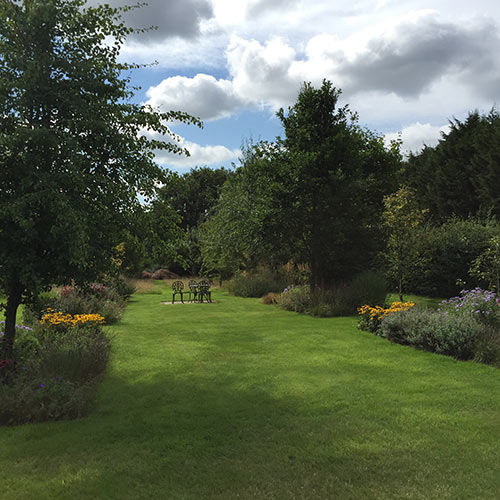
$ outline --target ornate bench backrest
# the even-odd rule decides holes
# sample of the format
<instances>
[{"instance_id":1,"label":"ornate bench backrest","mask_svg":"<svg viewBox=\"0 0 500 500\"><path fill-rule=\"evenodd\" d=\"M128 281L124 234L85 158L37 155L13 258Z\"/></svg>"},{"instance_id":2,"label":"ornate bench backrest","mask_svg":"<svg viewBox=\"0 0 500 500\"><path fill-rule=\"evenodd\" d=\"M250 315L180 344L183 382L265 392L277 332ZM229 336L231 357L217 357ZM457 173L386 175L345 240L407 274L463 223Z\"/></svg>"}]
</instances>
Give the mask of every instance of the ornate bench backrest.
<instances>
[{"instance_id":1,"label":"ornate bench backrest","mask_svg":"<svg viewBox=\"0 0 500 500\"><path fill-rule=\"evenodd\" d=\"M182 292L182 291L184 288L184 283L181 281L174 281L172 284L172 290L177 293Z\"/></svg>"}]
</instances>

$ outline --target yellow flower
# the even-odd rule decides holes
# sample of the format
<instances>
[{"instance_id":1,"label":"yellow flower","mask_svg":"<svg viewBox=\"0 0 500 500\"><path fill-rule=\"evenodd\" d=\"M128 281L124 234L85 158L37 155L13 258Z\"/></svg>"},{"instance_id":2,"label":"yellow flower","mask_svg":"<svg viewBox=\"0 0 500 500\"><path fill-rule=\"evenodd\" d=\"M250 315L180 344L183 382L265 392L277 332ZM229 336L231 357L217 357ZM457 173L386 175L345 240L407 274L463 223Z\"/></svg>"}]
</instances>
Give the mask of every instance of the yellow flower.
<instances>
[{"instance_id":1,"label":"yellow flower","mask_svg":"<svg viewBox=\"0 0 500 500\"><path fill-rule=\"evenodd\" d=\"M104 317L98 314L78 314L76 315L64 314L61 312L56 312L52 309L47 309L47 311L44 315L41 320L41 324L61 325L69 326L73 326L89 324L104 324Z\"/></svg>"}]
</instances>

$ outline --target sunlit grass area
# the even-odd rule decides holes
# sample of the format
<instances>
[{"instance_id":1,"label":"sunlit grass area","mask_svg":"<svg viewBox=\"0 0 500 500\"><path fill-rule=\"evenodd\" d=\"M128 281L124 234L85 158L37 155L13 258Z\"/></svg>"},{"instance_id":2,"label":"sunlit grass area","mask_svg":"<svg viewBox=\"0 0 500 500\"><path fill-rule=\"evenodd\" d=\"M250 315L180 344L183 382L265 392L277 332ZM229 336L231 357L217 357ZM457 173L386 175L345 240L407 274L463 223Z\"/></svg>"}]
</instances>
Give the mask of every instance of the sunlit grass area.
<instances>
[{"instance_id":1,"label":"sunlit grass area","mask_svg":"<svg viewBox=\"0 0 500 500\"><path fill-rule=\"evenodd\" d=\"M500 491L500 449L496 440L500 433L500 372L492 367L414 350L357 330L355 317L317 318L284 311L252 299L237 298L217 289L214 304L185 304L174 307L160 304L171 299L169 287L156 283L159 294L136 293L119 324L111 329L114 335L110 365L96 397L92 413L85 419L0 429L1 498L32 499L253 499L495 499Z\"/></svg>"}]
</instances>

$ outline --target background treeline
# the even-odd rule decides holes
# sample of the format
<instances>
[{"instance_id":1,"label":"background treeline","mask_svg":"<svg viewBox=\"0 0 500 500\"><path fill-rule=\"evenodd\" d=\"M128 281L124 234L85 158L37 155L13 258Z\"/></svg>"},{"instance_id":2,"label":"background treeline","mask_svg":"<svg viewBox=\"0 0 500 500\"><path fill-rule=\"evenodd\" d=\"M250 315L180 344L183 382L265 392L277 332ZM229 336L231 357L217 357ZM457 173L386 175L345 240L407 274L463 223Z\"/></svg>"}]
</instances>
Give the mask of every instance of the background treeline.
<instances>
[{"instance_id":1,"label":"background treeline","mask_svg":"<svg viewBox=\"0 0 500 500\"><path fill-rule=\"evenodd\" d=\"M338 106L340 91L325 80L319 89L305 83L294 106L277 112L285 134L272 142L249 143L243 148L240 163L231 170L198 168L182 175L171 173L155 199L141 209L117 250L127 272L132 273L166 267L180 274L204 274L227 279L237 273L256 273L259 268L277 272L285 266L315 289L326 290L348 281L368 269L384 273L395 289L400 279L405 290L432 296L450 296L465 286L495 286L495 245L500 233L497 221L500 209L500 116L495 109L485 116L473 111L464 121L454 120L437 145L403 159L398 140L386 145L382 136L358 126L357 115L346 106ZM397 237L404 240L398 248Z\"/></svg>"}]
</instances>

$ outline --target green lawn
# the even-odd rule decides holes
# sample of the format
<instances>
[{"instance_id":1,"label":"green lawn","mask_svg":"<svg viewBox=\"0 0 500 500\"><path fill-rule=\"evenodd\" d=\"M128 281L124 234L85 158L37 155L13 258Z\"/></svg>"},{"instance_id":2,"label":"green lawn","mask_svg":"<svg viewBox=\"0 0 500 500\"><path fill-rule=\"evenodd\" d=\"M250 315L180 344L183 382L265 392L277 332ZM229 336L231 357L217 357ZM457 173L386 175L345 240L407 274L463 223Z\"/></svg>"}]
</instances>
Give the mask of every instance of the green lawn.
<instances>
[{"instance_id":1,"label":"green lawn","mask_svg":"<svg viewBox=\"0 0 500 500\"><path fill-rule=\"evenodd\" d=\"M308 499L500 499L500 371L488 366L462 362L400 346L356 329L356 318L325 319L302 316L260 304L257 300L231 297L221 290L215 293L217 304L161 305L171 295L135 294L120 324L112 329L115 334L110 367L98 391L93 411L86 419L0 429L0 499L227 499Z\"/></svg>"}]
</instances>

